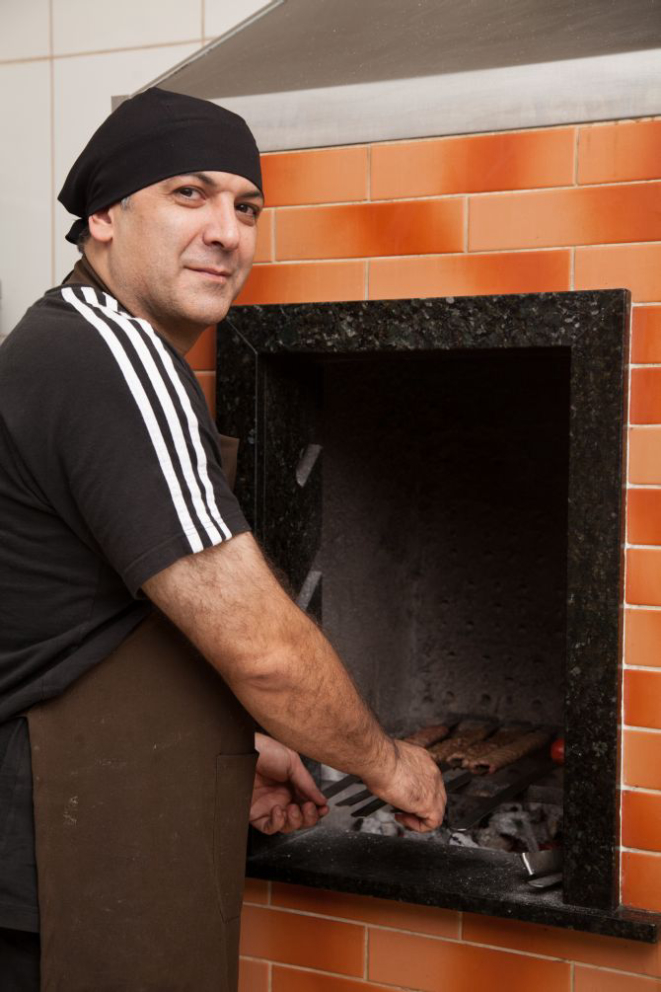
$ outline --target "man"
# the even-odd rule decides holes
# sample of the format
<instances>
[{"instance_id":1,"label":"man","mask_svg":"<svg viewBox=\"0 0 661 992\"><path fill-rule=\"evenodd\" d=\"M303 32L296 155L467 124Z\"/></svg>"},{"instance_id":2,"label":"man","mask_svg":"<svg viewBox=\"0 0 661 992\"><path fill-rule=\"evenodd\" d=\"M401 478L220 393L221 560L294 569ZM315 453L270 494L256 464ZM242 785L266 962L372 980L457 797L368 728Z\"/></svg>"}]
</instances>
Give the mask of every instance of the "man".
<instances>
[{"instance_id":1,"label":"man","mask_svg":"<svg viewBox=\"0 0 661 992\"><path fill-rule=\"evenodd\" d=\"M0 963L7 990L236 992L238 931L247 821L267 832L313 826L327 811L321 794L299 760L297 751L358 775L375 793L401 809L400 821L413 830L431 830L442 821L445 799L440 773L423 749L389 739L360 698L347 672L318 628L294 605L270 571L225 480L217 434L193 374L183 358L204 328L222 319L250 273L263 197L258 151L242 119L208 102L152 89L124 103L95 133L66 179L60 199L78 218L67 237L85 252L70 277L31 308L0 351L0 762ZM35 961L38 929L41 936L41 986ZM254 718L268 734L254 735ZM34 808L36 869L31 835Z\"/></svg>"}]
</instances>

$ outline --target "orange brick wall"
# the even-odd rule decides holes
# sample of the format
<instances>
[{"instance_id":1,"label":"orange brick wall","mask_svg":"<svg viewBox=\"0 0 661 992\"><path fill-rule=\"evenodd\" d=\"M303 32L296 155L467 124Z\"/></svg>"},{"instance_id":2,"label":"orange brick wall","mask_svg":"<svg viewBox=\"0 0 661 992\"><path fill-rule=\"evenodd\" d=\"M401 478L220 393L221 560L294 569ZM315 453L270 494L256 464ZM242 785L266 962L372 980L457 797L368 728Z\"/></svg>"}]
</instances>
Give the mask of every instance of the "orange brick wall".
<instances>
[{"instance_id":1,"label":"orange brick wall","mask_svg":"<svg viewBox=\"0 0 661 992\"><path fill-rule=\"evenodd\" d=\"M268 208L262 218L257 262L239 303L275 303L628 287L634 301L629 439L622 792L622 899L625 904L661 911L661 119L271 154L263 157ZM242 992L353 992L392 988L426 992L648 992L661 989L661 961L658 948L549 928L278 885L248 882L243 927ZM210 330L189 356L212 405L214 394L214 337Z\"/></svg>"}]
</instances>

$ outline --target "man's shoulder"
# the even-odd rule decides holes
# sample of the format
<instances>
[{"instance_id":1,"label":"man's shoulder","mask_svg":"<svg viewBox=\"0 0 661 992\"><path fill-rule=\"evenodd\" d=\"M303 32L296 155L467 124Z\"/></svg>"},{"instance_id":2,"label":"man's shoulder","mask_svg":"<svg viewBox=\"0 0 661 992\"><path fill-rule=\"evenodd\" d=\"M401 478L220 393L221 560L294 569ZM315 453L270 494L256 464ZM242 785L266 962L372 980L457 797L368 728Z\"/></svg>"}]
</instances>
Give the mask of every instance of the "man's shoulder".
<instances>
[{"instance_id":1,"label":"man's shoulder","mask_svg":"<svg viewBox=\"0 0 661 992\"><path fill-rule=\"evenodd\" d=\"M85 327L86 322L80 313L67 298L68 292L80 298L82 287L70 287L60 286L49 290L28 309L6 340L6 346L12 345L12 350L22 347L54 344L65 345L67 335L78 335ZM0 349L0 355L5 351Z\"/></svg>"},{"instance_id":2,"label":"man's shoulder","mask_svg":"<svg viewBox=\"0 0 661 992\"><path fill-rule=\"evenodd\" d=\"M115 364L106 344L98 332L81 311L84 287L71 287L63 286L48 291L30 307L0 348L0 380L2 395L1 407L6 410L8 405L15 409L17 403L28 405L40 402L39 397L46 403L47 397L69 395L72 400L84 390L92 392L102 384L111 384L116 377Z\"/></svg>"},{"instance_id":3,"label":"man's shoulder","mask_svg":"<svg viewBox=\"0 0 661 992\"><path fill-rule=\"evenodd\" d=\"M52 368L75 360L86 361L92 354L97 361L107 350L90 304L85 297L95 292L94 300L105 305L118 306L111 298L97 300L100 295L90 287L79 285L64 285L49 290L29 308L0 348L0 370L16 369L17 365L27 361L37 366L47 365Z\"/></svg>"},{"instance_id":4,"label":"man's shoulder","mask_svg":"<svg viewBox=\"0 0 661 992\"><path fill-rule=\"evenodd\" d=\"M33 397L41 388L49 394L72 390L74 395L101 398L102 394L115 396L117 389L141 398L144 391L162 396L164 390L173 394L173 399L186 403L181 394L182 387L195 407L199 387L192 371L183 358L145 321L132 316L111 296L98 288L81 284L66 284L46 292L27 312L0 348L0 382L16 399L27 388Z\"/></svg>"}]
</instances>

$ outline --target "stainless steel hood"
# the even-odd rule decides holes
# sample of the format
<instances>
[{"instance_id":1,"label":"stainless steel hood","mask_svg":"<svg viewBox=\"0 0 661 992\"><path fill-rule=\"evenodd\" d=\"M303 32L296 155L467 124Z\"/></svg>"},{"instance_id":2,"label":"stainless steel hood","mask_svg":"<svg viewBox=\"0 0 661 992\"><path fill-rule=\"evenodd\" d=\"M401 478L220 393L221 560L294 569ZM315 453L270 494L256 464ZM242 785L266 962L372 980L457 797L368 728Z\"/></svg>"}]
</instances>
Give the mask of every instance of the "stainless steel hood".
<instances>
[{"instance_id":1,"label":"stainless steel hood","mask_svg":"<svg viewBox=\"0 0 661 992\"><path fill-rule=\"evenodd\" d=\"M251 18L155 81L168 88L214 100L247 116L264 150L542 125L661 113L661 0L433 0L275 0Z\"/></svg>"}]
</instances>

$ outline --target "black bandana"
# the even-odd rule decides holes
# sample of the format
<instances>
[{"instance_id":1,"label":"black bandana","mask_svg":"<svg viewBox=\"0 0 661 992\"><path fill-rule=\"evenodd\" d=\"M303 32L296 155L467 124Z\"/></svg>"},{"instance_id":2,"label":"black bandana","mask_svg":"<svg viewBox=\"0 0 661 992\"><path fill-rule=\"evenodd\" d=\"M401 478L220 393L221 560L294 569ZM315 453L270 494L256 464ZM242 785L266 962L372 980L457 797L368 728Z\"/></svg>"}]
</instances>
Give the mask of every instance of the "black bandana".
<instances>
[{"instance_id":1,"label":"black bandana","mask_svg":"<svg viewBox=\"0 0 661 992\"><path fill-rule=\"evenodd\" d=\"M115 203L136 191L173 176L202 171L221 171L245 177L261 190L262 183L259 154L253 135L241 117L208 101L156 88L152 88L122 103L96 131L72 167L58 198L69 212L79 217L65 237L74 245L87 224L90 215Z\"/></svg>"}]
</instances>

